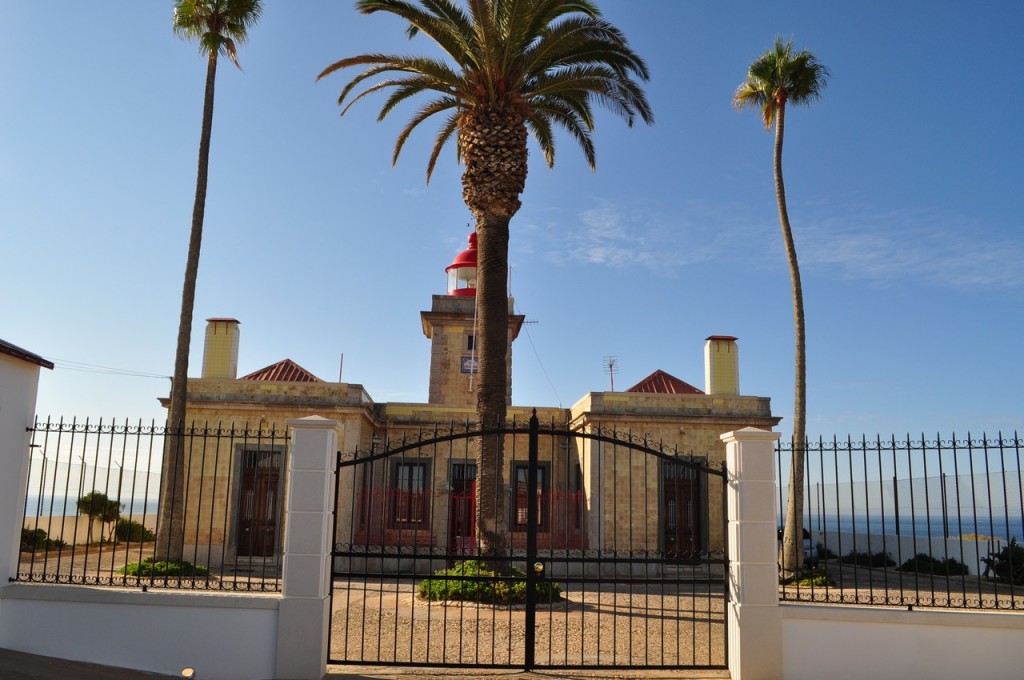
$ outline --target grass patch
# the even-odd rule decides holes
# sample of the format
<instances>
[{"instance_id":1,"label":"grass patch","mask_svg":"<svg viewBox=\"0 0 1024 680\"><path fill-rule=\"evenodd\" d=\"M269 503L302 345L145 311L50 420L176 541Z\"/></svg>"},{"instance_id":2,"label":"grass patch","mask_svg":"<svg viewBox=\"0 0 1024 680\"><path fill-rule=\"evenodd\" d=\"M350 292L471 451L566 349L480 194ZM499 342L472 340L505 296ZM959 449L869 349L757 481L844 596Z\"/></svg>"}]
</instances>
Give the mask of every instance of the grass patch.
<instances>
[{"instance_id":1,"label":"grass patch","mask_svg":"<svg viewBox=\"0 0 1024 680\"><path fill-rule=\"evenodd\" d=\"M457 563L451 568L438 571L432 576L421 581L417 587L417 592L422 598L433 601L460 600L487 603L524 603L526 599L526 582L518 579L526 578L523 569L513 568L510 578L502 577L481 560L466 560ZM536 594L539 602L552 602L560 599L560 587L556 582L546 580L536 582Z\"/></svg>"}]
</instances>

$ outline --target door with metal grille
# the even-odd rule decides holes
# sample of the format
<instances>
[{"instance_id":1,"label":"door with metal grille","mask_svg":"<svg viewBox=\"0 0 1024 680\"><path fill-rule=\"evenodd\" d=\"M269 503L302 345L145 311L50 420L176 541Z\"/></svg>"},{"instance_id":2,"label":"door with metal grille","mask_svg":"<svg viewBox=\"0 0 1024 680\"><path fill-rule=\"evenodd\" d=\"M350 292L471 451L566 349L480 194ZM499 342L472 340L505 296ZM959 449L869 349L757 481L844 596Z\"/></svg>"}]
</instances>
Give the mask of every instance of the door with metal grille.
<instances>
[{"instance_id":1,"label":"door with metal grille","mask_svg":"<svg viewBox=\"0 0 1024 680\"><path fill-rule=\"evenodd\" d=\"M274 557L277 542L278 509L281 452L271 451L243 451L239 500L237 547L237 557Z\"/></svg>"}]
</instances>

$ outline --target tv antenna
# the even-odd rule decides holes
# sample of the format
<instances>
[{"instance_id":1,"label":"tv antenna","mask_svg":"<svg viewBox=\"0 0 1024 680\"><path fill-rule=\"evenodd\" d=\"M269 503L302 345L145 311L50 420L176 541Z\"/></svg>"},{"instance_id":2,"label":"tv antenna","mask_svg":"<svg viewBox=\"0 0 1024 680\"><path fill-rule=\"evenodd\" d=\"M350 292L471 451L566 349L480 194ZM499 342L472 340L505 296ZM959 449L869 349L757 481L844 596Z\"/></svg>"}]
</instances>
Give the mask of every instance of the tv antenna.
<instances>
[{"instance_id":1,"label":"tv antenna","mask_svg":"<svg viewBox=\"0 0 1024 680\"><path fill-rule=\"evenodd\" d=\"M603 363L604 371L609 374L611 388L610 391L614 392L614 375L618 373L617 360L617 356L607 356L603 358Z\"/></svg>"}]
</instances>

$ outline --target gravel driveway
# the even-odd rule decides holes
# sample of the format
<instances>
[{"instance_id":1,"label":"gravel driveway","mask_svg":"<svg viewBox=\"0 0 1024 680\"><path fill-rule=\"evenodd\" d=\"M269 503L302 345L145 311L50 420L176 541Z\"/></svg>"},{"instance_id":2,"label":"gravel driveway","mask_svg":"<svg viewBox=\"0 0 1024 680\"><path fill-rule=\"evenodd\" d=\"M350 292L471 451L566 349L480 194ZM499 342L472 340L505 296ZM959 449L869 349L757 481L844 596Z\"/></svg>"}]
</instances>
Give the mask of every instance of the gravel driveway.
<instances>
[{"instance_id":1,"label":"gravel driveway","mask_svg":"<svg viewBox=\"0 0 1024 680\"><path fill-rule=\"evenodd\" d=\"M635 667L724 666L725 606L720 589L707 591L706 585L680 593L664 586L607 586L586 589L570 583L561 600L540 606L536 614L536 666L567 668L584 666ZM414 580L335 583L331 639L331 659L356 663L426 663L452 665L491 664L521 666L525 660L525 607L457 602L426 602L414 594Z\"/></svg>"}]
</instances>

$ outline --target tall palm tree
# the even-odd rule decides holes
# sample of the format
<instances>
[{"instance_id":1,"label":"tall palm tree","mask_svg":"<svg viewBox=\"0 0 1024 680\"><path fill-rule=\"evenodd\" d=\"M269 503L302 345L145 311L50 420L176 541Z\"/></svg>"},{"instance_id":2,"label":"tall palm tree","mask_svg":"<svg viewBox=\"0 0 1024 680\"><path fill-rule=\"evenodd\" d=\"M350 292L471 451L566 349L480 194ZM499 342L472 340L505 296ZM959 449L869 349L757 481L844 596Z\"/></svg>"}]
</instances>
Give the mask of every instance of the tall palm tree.
<instances>
[{"instance_id":1,"label":"tall palm tree","mask_svg":"<svg viewBox=\"0 0 1024 680\"><path fill-rule=\"evenodd\" d=\"M443 117L427 167L428 182L442 149L454 138L457 158L466 166L462 176L463 199L474 217L478 241L477 306L480 357L476 415L481 429L502 427L506 417L508 330L507 288L509 222L518 210L527 174L527 136L532 134L550 168L555 158L554 126L562 127L579 144L590 167L595 167L593 102L599 103L632 125L637 117L647 123L653 122L653 114L638 81L650 78L645 62L630 48L621 30L604 20L598 7L589 0L358 0L355 7L364 14L387 12L407 21L410 39L421 32L436 42L448 59L375 53L342 59L327 67L317 79L351 67L364 69L344 86L339 98L343 114L360 98L379 91L391 91L377 118L382 121L399 103L422 94L429 97L399 134L392 154L395 162L411 132L435 114ZM504 545L504 506L501 437L484 437L477 454L477 537L485 554L497 554ZM370 79L377 79L347 102L354 90Z\"/></svg>"},{"instance_id":2,"label":"tall palm tree","mask_svg":"<svg viewBox=\"0 0 1024 680\"><path fill-rule=\"evenodd\" d=\"M775 127L773 168L778 212L791 279L795 330L795 389L792 443L792 459L783 543L783 570L791 575L802 568L802 534L803 488L806 432L806 354L805 321L801 280L796 250L788 214L782 168L786 105L806 106L819 99L830 75L828 68L822 64L807 49L794 53L792 43L777 37L774 46L754 61L749 68L746 80L739 86L733 98L733 104L738 109L759 107L766 130Z\"/></svg>"},{"instance_id":3,"label":"tall palm tree","mask_svg":"<svg viewBox=\"0 0 1024 680\"><path fill-rule=\"evenodd\" d=\"M240 70L236 48L247 40L249 29L258 22L262 13L262 0L175 0L172 30L185 40L197 40L200 53L208 58L194 206L184 280L168 420L169 431L183 434L186 399L187 375L194 303L205 210L216 73L219 56L225 53ZM162 529L158 538L158 548L161 556L180 559L184 480L184 442L182 436L172 436L165 450L159 524Z\"/></svg>"}]
</instances>

